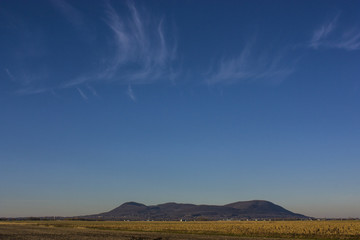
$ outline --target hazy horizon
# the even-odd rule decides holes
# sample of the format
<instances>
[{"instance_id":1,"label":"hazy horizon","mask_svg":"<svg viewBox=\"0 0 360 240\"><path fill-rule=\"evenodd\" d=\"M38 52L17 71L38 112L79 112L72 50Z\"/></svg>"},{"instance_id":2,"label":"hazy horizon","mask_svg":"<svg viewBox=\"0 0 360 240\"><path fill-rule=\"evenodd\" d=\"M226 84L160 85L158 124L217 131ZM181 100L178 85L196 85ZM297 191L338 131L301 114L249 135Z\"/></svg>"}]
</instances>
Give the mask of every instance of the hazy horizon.
<instances>
[{"instance_id":1,"label":"hazy horizon","mask_svg":"<svg viewBox=\"0 0 360 240\"><path fill-rule=\"evenodd\" d=\"M5 0L0 3L0 217L47 216L77 216L108 211L127 201L137 201L148 205L171 202L220 205L238 201L258 199L270 201L293 212L315 217L360 218L360 67L360 1L252 1L229 0L189 1L171 0L135 1Z\"/></svg>"},{"instance_id":2,"label":"hazy horizon","mask_svg":"<svg viewBox=\"0 0 360 240\"><path fill-rule=\"evenodd\" d=\"M4 218L30 217L70 217L95 214L107 212L117 207L126 202L122 202L117 205L110 206L109 208L105 208L104 205L98 206L89 206L86 211L82 211L78 208L64 211L65 206L60 208L60 211L56 211L52 210L52 214L39 214L42 212L49 212L49 206L36 206L35 211L28 208L24 208L24 211L35 212L35 214L26 215L22 214L14 214L7 216L0 216ZM307 209L302 209L298 207L298 211L290 208L286 204L282 205L276 202L272 202L275 204L295 213L301 214L309 217L320 218L344 218L342 219L351 218L359 218L358 215L352 213L350 209L346 208L346 206L340 206L332 205L324 207L324 206L320 204L317 207L323 208L319 211L314 211L312 212ZM149 204L139 201L133 201L135 202L144 204L148 206L162 204L172 202L188 204L221 205L232 203L233 202L219 203L215 204L210 202L195 202L182 202L170 201L149 203ZM249 199L247 200L238 200L240 201L263 200L266 199ZM56 214L56 212L61 213L67 212L69 214ZM94 207L94 210L89 210L90 207ZM329 212L334 212L330 216ZM345 217L347 213L349 216Z\"/></svg>"}]
</instances>

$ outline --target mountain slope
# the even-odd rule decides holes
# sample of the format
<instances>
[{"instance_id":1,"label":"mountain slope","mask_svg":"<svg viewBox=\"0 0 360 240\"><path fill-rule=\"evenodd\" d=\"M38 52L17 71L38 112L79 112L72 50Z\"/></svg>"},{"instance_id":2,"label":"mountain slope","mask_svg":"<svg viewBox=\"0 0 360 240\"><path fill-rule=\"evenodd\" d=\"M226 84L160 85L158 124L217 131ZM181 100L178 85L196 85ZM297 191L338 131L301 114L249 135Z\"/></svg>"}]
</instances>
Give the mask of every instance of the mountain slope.
<instances>
[{"instance_id":1,"label":"mountain slope","mask_svg":"<svg viewBox=\"0 0 360 240\"><path fill-rule=\"evenodd\" d=\"M83 216L81 218L89 219L114 220L181 220L222 220L229 219L233 220L250 219L300 219L309 218L303 215L294 213L282 207L268 201L260 200L255 200L251 201L241 201L228 204L222 206L212 205L204 205L186 204L170 203L148 206L140 203L132 202L127 202L108 212L93 215Z\"/></svg>"},{"instance_id":2,"label":"mountain slope","mask_svg":"<svg viewBox=\"0 0 360 240\"><path fill-rule=\"evenodd\" d=\"M225 206L234 208L244 212L250 212L254 215L265 216L277 216L281 217L282 216L286 217L289 216L294 215L294 213L278 205L272 203L268 201L260 200L254 200L252 201L247 201L237 202L225 205Z\"/></svg>"}]
</instances>

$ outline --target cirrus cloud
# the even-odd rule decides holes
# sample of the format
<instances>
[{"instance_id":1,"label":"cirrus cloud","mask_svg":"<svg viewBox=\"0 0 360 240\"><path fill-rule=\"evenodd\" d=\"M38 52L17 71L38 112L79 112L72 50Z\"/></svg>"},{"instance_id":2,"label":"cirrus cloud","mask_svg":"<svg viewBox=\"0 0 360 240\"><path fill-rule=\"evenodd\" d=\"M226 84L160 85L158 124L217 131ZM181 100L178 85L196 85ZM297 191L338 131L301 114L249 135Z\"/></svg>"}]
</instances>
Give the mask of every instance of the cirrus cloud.
<instances>
[{"instance_id":1,"label":"cirrus cloud","mask_svg":"<svg viewBox=\"0 0 360 240\"><path fill-rule=\"evenodd\" d=\"M309 47L314 49L325 48L334 48L348 50L348 51L359 50L360 48L360 28L356 27L353 27L345 29L339 27L339 14L329 21L324 23L313 32L313 35L309 43Z\"/></svg>"}]
</instances>

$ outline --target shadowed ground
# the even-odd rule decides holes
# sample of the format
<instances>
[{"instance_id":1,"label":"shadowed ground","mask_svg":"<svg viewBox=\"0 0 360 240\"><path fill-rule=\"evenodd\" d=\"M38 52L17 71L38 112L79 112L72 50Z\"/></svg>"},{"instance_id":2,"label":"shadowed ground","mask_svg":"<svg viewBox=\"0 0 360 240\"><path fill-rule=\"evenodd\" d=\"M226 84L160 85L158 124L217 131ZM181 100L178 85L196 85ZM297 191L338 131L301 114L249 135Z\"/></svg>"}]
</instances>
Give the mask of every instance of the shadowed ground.
<instances>
[{"instance_id":1,"label":"shadowed ground","mask_svg":"<svg viewBox=\"0 0 360 240\"><path fill-rule=\"evenodd\" d=\"M102 230L82 228L51 227L49 227L30 224L7 223L5 224L0 224L0 239L3 240L72 240L93 240L97 239L120 240L188 240L192 239L197 240L213 240L217 239L222 240L233 240L237 239L246 240L250 240L266 239L264 238L244 238L225 236L203 235L187 234L165 233L139 232L122 231L112 230Z\"/></svg>"}]
</instances>

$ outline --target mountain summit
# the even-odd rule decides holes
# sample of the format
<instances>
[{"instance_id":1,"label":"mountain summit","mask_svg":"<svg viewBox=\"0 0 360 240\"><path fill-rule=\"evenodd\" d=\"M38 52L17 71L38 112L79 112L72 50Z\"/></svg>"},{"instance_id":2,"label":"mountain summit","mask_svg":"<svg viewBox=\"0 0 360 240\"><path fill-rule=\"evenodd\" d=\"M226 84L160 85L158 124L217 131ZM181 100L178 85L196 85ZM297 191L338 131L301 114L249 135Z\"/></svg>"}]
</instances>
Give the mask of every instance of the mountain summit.
<instances>
[{"instance_id":1,"label":"mountain summit","mask_svg":"<svg viewBox=\"0 0 360 240\"><path fill-rule=\"evenodd\" d=\"M172 202L156 205L147 206L143 204L134 202L127 202L108 212L93 215L83 216L81 218L90 219L113 220L197 220L233 220L256 219L303 219L308 217L300 214L294 213L280 206L268 201L260 200L254 200L250 201L240 201L220 206L216 205L207 205L181 204Z\"/></svg>"}]
</instances>

